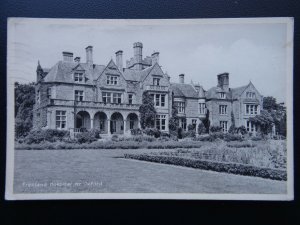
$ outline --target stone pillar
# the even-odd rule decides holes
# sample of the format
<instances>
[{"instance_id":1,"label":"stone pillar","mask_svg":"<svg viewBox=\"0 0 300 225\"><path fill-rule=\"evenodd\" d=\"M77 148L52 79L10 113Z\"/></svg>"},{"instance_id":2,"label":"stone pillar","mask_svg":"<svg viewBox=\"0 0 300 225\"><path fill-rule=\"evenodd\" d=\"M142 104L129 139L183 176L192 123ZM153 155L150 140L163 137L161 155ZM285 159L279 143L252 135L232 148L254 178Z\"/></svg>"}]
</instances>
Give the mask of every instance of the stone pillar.
<instances>
[{"instance_id":1,"label":"stone pillar","mask_svg":"<svg viewBox=\"0 0 300 225\"><path fill-rule=\"evenodd\" d=\"M110 135L111 134L110 129L111 129L110 126L110 120L109 119L107 120L108 126L107 124L108 132L106 132Z\"/></svg>"},{"instance_id":2,"label":"stone pillar","mask_svg":"<svg viewBox=\"0 0 300 225\"><path fill-rule=\"evenodd\" d=\"M126 120L123 120L123 132L124 130L123 134L127 133L126 132Z\"/></svg>"},{"instance_id":3,"label":"stone pillar","mask_svg":"<svg viewBox=\"0 0 300 225\"><path fill-rule=\"evenodd\" d=\"M138 121L138 128L141 129L141 126L139 118Z\"/></svg>"},{"instance_id":4,"label":"stone pillar","mask_svg":"<svg viewBox=\"0 0 300 225\"><path fill-rule=\"evenodd\" d=\"M94 127L94 119L90 119L91 123L90 128L93 129Z\"/></svg>"}]
</instances>

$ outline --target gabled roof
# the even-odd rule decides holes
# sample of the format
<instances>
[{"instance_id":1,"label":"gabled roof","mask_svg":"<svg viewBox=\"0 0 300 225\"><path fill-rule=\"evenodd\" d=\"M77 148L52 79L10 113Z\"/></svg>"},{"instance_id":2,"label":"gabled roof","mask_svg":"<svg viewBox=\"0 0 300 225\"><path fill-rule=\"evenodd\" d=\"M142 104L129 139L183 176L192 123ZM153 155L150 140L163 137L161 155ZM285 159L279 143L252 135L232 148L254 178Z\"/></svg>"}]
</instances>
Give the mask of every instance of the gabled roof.
<instances>
[{"instance_id":1,"label":"gabled roof","mask_svg":"<svg viewBox=\"0 0 300 225\"><path fill-rule=\"evenodd\" d=\"M171 85L170 87L173 93L174 93L174 97L182 97L193 98L197 98L198 96L198 92L197 92L192 84L187 84L171 83Z\"/></svg>"},{"instance_id":2,"label":"gabled roof","mask_svg":"<svg viewBox=\"0 0 300 225\"><path fill-rule=\"evenodd\" d=\"M244 91L248 86L249 85L244 85L246 86L243 86L235 88L231 88L232 96L233 99L235 99L239 97Z\"/></svg>"},{"instance_id":3,"label":"gabled roof","mask_svg":"<svg viewBox=\"0 0 300 225\"><path fill-rule=\"evenodd\" d=\"M44 78L45 83L46 82L63 82L72 83L74 82L73 78L73 74L75 70L80 71L85 70L86 84L93 84L93 81L101 74L105 67L106 66L100 65L95 65L95 64L91 66L86 63L69 62L61 61L60 61L57 63L52 67Z\"/></svg>"},{"instance_id":4,"label":"gabled roof","mask_svg":"<svg viewBox=\"0 0 300 225\"><path fill-rule=\"evenodd\" d=\"M148 75L155 65L149 67L144 69L145 70L137 70L125 68L123 72L123 74L126 80L131 81L137 81L139 82L144 80L147 75Z\"/></svg>"}]
</instances>

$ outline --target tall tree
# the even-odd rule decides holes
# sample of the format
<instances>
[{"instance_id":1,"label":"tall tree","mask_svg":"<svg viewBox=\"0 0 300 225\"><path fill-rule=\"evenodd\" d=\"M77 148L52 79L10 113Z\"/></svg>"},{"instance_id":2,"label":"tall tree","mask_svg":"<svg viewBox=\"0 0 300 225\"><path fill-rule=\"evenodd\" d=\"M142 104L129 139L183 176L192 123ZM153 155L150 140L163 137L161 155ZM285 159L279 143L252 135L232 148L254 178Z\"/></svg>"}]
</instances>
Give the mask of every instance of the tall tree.
<instances>
[{"instance_id":1,"label":"tall tree","mask_svg":"<svg viewBox=\"0 0 300 225\"><path fill-rule=\"evenodd\" d=\"M178 110L174 103L174 101L172 101L172 107L171 116L169 120L169 130L175 132L177 132L178 126L179 128L179 123ZM174 99L173 96L172 99Z\"/></svg>"},{"instance_id":2,"label":"tall tree","mask_svg":"<svg viewBox=\"0 0 300 225\"><path fill-rule=\"evenodd\" d=\"M19 84L17 81L15 84L15 133L17 138L19 137L26 136L31 129L33 124L32 122L33 116L33 107L35 103L35 90L34 83L26 84Z\"/></svg>"},{"instance_id":3,"label":"tall tree","mask_svg":"<svg viewBox=\"0 0 300 225\"><path fill-rule=\"evenodd\" d=\"M272 110L276 110L278 109L278 105L275 98L271 96L266 96L268 97L264 97L263 100L263 109L264 109L270 112Z\"/></svg>"},{"instance_id":4,"label":"tall tree","mask_svg":"<svg viewBox=\"0 0 300 225\"><path fill-rule=\"evenodd\" d=\"M142 129L155 127L154 126L155 122L156 112L154 105L154 100L148 92L144 92L142 98L142 104L139 108L139 112L141 117L140 122Z\"/></svg>"}]
</instances>

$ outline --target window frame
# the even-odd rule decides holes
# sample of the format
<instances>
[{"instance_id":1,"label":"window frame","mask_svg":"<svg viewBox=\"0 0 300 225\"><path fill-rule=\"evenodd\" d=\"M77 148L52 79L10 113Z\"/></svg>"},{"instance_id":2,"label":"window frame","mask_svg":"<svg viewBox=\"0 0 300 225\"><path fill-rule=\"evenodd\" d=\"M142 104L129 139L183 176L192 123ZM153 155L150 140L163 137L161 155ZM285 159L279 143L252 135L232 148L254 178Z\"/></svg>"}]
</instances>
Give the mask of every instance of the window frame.
<instances>
[{"instance_id":1,"label":"window frame","mask_svg":"<svg viewBox=\"0 0 300 225\"><path fill-rule=\"evenodd\" d=\"M221 92L219 93L220 95L221 100L222 99L226 99L226 95L225 92Z\"/></svg>"},{"instance_id":2,"label":"window frame","mask_svg":"<svg viewBox=\"0 0 300 225\"><path fill-rule=\"evenodd\" d=\"M67 123L67 115L66 111L62 110L56 110L55 117L56 115L55 119L56 129L62 129L60 130L66 129L67 125L66 127Z\"/></svg>"},{"instance_id":3,"label":"window frame","mask_svg":"<svg viewBox=\"0 0 300 225\"><path fill-rule=\"evenodd\" d=\"M74 90L74 100L78 102L84 101L84 98L85 94L84 96L84 91L82 90ZM77 94L80 93L82 94Z\"/></svg>"},{"instance_id":4,"label":"window frame","mask_svg":"<svg viewBox=\"0 0 300 225\"><path fill-rule=\"evenodd\" d=\"M204 103L199 103L199 114L205 114L206 112L206 104Z\"/></svg>"},{"instance_id":5,"label":"window frame","mask_svg":"<svg viewBox=\"0 0 300 225\"><path fill-rule=\"evenodd\" d=\"M106 84L112 86L118 85L119 81L118 77L120 76L114 75L105 75L107 76L106 79Z\"/></svg>"},{"instance_id":6,"label":"window frame","mask_svg":"<svg viewBox=\"0 0 300 225\"><path fill-rule=\"evenodd\" d=\"M219 105L219 114L222 115L227 115L227 105Z\"/></svg>"},{"instance_id":7,"label":"window frame","mask_svg":"<svg viewBox=\"0 0 300 225\"><path fill-rule=\"evenodd\" d=\"M220 127L222 128L222 132L225 133L229 132L228 131L228 121L220 121Z\"/></svg>"},{"instance_id":8,"label":"window frame","mask_svg":"<svg viewBox=\"0 0 300 225\"><path fill-rule=\"evenodd\" d=\"M74 82L79 83L84 83L84 73L82 72L76 71L78 72L74 72L73 77L74 75Z\"/></svg>"},{"instance_id":9,"label":"window frame","mask_svg":"<svg viewBox=\"0 0 300 225\"><path fill-rule=\"evenodd\" d=\"M153 85L156 86L160 86L160 78L155 78L157 77L153 78Z\"/></svg>"}]
</instances>

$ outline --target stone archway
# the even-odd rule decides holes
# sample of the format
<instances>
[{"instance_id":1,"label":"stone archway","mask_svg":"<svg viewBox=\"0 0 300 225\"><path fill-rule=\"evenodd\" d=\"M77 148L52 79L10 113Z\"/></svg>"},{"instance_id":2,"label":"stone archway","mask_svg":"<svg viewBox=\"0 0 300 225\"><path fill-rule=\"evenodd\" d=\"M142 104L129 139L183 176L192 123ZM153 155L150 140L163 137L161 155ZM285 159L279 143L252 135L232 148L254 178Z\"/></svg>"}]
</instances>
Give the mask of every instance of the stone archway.
<instances>
[{"instance_id":1,"label":"stone archway","mask_svg":"<svg viewBox=\"0 0 300 225\"><path fill-rule=\"evenodd\" d=\"M126 130L124 131L130 131L130 130L139 128L139 124L138 115L135 113L132 113L128 114L128 115L126 119Z\"/></svg>"},{"instance_id":2,"label":"stone archway","mask_svg":"<svg viewBox=\"0 0 300 225\"><path fill-rule=\"evenodd\" d=\"M125 130L124 125L125 125L123 115L121 113L117 112L116 112L111 115L110 124L110 133L113 134L124 134L124 128Z\"/></svg>"},{"instance_id":3,"label":"stone archway","mask_svg":"<svg viewBox=\"0 0 300 225\"><path fill-rule=\"evenodd\" d=\"M81 111L77 113L76 116L75 128L82 130L80 131L89 130L91 127L91 119L90 114L86 111Z\"/></svg>"},{"instance_id":4,"label":"stone archway","mask_svg":"<svg viewBox=\"0 0 300 225\"><path fill-rule=\"evenodd\" d=\"M94 116L93 127L98 130L99 130L101 134L107 134L108 132L108 119L107 115L103 112L97 112Z\"/></svg>"}]
</instances>

